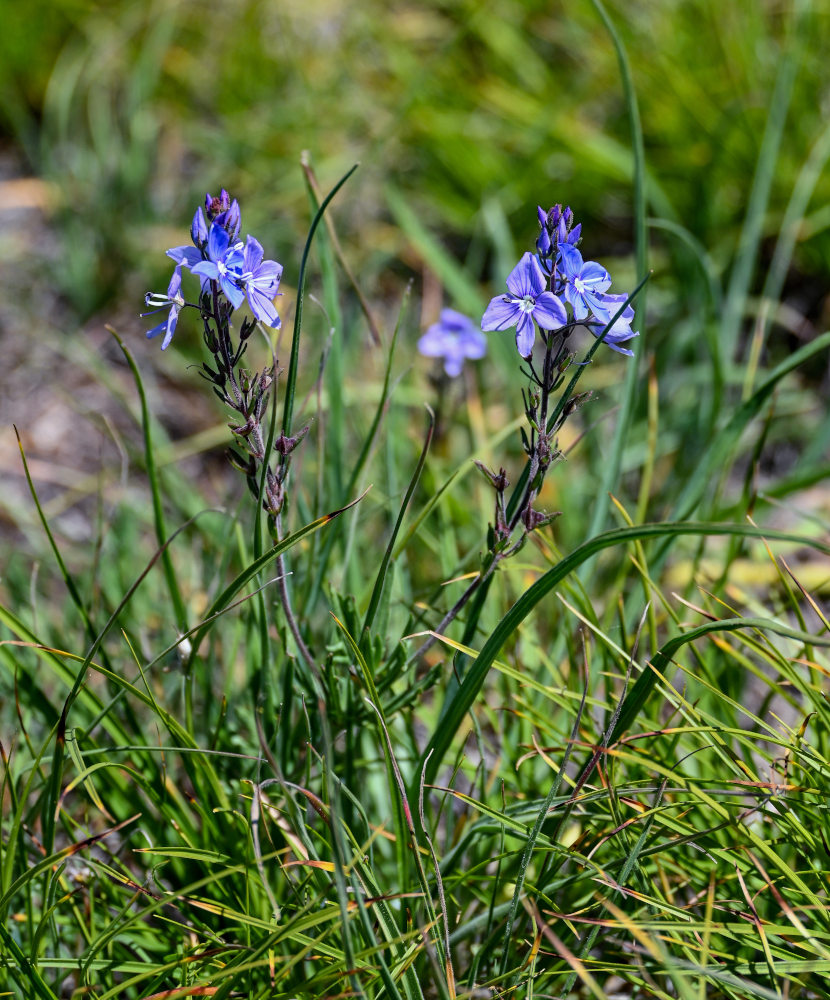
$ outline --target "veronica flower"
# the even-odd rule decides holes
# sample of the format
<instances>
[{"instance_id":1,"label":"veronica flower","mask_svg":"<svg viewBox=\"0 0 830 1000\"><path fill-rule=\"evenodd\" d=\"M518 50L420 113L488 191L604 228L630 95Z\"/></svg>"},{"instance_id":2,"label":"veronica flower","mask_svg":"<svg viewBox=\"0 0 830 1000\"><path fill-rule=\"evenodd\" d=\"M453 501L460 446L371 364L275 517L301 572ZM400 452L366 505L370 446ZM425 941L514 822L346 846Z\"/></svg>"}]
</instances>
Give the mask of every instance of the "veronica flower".
<instances>
[{"instance_id":1,"label":"veronica flower","mask_svg":"<svg viewBox=\"0 0 830 1000\"><path fill-rule=\"evenodd\" d=\"M592 313L601 317L603 310L603 294L611 284L609 273L596 262L584 262L581 253L573 246L565 242L559 246L559 274L565 282L564 297L572 305L575 320L582 320Z\"/></svg>"},{"instance_id":2,"label":"veronica flower","mask_svg":"<svg viewBox=\"0 0 830 1000\"><path fill-rule=\"evenodd\" d=\"M465 359L479 359L486 354L486 339L483 334L468 317L454 310L446 308L441 311L439 321L428 328L418 342L418 350L423 356L444 358L444 371L452 378L460 374Z\"/></svg>"},{"instance_id":3,"label":"veronica flower","mask_svg":"<svg viewBox=\"0 0 830 1000\"><path fill-rule=\"evenodd\" d=\"M218 283L223 293L235 310L242 304L245 294L239 286L244 270L243 243L231 243L229 233L215 220L211 225L206 250L208 259L202 260L190 267L192 273ZM177 248L185 251L191 248ZM168 255L172 255L173 251L168 251Z\"/></svg>"},{"instance_id":4,"label":"veronica flower","mask_svg":"<svg viewBox=\"0 0 830 1000\"><path fill-rule=\"evenodd\" d=\"M166 295L148 293L145 297L146 304L155 307L149 312L140 315L146 316L157 312L165 308L169 308L168 318L147 332L147 339L153 338L164 331L164 336L161 346L162 350L166 349L171 341L176 328L179 313L186 303L181 294L181 264L175 268L169 284Z\"/></svg>"},{"instance_id":5,"label":"veronica flower","mask_svg":"<svg viewBox=\"0 0 830 1000\"><path fill-rule=\"evenodd\" d=\"M633 351L619 345L639 336L639 332L631 330L631 323L634 318L634 307L628 304L606 334L603 343L618 353L633 356ZM594 313L596 318L586 325L592 334L596 337L600 337L604 329L628 297L625 293L617 294L608 294L600 295L602 310Z\"/></svg>"},{"instance_id":6,"label":"veronica flower","mask_svg":"<svg viewBox=\"0 0 830 1000\"><path fill-rule=\"evenodd\" d=\"M281 322L273 302L278 293L278 289L283 269L276 261L263 260L264 252L262 247L256 239L248 235L243 254L243 271L239 279L244 286L251 310L259 321L273 328L280 328Z\"/></svg>"},{"instance_id":7,"label":"veronica flower","mask_svg":"<svg viewBox=\"0 0 830 1000\"><path fill-rule=\"evenodd\" d=\"M517 347L521 356L527 359L531 355L535 338L535 324L546 330L558 329L567 323L567 314L559 298L546 289L546 277L536 256L527 251L508 277L506 283L510 294L498 296L492 299L482 319L482 330L504 330L515 326Z\"/></svg>"}]
</instances>

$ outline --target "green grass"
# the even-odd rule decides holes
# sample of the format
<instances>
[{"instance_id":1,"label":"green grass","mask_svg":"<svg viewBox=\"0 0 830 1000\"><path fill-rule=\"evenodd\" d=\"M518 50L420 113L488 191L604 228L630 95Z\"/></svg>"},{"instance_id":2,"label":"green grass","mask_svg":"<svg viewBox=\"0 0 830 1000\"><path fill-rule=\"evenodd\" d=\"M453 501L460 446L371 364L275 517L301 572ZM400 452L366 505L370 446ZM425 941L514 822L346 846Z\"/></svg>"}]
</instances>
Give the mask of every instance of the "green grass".
<instances>
[{"instance_id":1,"label":"green grass","mask_svg":"<svg viewBox=\"0 0 830 1000\"><path fill-rule=\"evenodd\" d=\"M94 386L124 460L56 491L19 414L30 499L2 496L6 556L0 581L0 994L20 998L292 998L574 997L755 998L830 997L828 619L827 415L822 382L830 336L816 327L827 260L827 134L814 99L827 73L812 44L828 17L821 6L583 5L565 10L501 0L491 14L475 3L342 12L334 6L244 3L205 19L192 4L120 7L118 17L79 5L60 7L73 32L58 57L59 17L41 42L57 61L24 60L25 29L9 32L20 67L5 123L45 177L66 181L55 224L77 252L60 273L77 310L133 308L167 246L184 241L194 191L224 182L243 202L244 223L285 266L280 378L270 435L311 426L293 461L285 540L274 547L241 481L215 459L231 437L219 407L186 434L169 420L164 400L196 391L197 328L187 313L166 355L119 323L110 354L94 349L74 322L36 333L66 385ZM584 223L585 252L608 264L622 289L652 269L636 362L599 347L578 386L596 393L568 422L539 505L564 514L511 558L424 656L413 655L481 565L494 496L472 458L521 479L521 377L510 336L491 335L490 356L440 391L413 346L441 287L446 305L481 310L534 234L536 201L569 200ZM246 363L262 368L274 347L254 337ZM82 435L96 416L67 390ZM300 639L291 631L282 588L289 592ZM314 175L298 166L303 147L313 150ZM414 293L405 284L413 267L427 275ZM326 202L356 158L363 164ZM815 325L788 323L795 309Z\"/></svg>"}]
</instances>

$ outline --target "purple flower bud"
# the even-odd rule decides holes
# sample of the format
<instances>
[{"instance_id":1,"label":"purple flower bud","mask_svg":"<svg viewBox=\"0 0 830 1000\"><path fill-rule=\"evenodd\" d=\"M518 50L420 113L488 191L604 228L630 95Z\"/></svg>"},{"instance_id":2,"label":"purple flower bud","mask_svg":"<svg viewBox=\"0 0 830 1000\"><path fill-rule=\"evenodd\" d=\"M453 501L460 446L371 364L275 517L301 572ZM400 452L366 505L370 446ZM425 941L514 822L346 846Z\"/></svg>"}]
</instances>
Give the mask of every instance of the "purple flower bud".
<instances>
[{"instance_id":1,"label":"purple flower bud","mask_svg":"<svg viewBox=\"0 0 830 1000\"><path fill-rule=\"evenodd\" d=\"M547 219L547 213L540 207L542 206L537 206L537 215L539 224L543 229L546 227Z\"/></svg>"},{"instance_id":2,"label":"purple flower bud","mask_svg":"<svg viewBox=\"0 0 830 1000\"><path fill-rule=\"evenodd\" d=\"M226 189L222 188L219 197L213 197L208 193L205 200L205 207L208 222L213 222L221 214L228 211L230 207L230 197Z\"/></svg>"},{"instance_id":3,"label":"purple flower bud","mask_svg":"<svg viewBox=\"0 0 830 1000\"><path fill-rule=\"evenodd\" d=\"M235 198L227 210L216 217L215 222L223 227L228 233L232 241L236 239L241 225L241 214L238 202Z\"/></svg>"},{"instance_id":4,"label":"purple flower bud","mask_svg":"<svg viewBox=\"0 0 830 1000\"><path fill-rule=\"evenodd\" d=\"M202 209L198 207L193 218L191 226L191 235L194 245L201 250L205 247L208 241L208 229Z\"/></svg>"},{"instance_id":5,"label":"purple flower bud","mask_svg":"<svg viewBox=\"0 0 830 1000\"><path fill-rule=\"evenodd\" d=\"M563 217L566 225L566 227L570 228L572 224L573 220L573 215L572 211L570 207L566 207L563 213Z\"/></svg>"}]
</instances>

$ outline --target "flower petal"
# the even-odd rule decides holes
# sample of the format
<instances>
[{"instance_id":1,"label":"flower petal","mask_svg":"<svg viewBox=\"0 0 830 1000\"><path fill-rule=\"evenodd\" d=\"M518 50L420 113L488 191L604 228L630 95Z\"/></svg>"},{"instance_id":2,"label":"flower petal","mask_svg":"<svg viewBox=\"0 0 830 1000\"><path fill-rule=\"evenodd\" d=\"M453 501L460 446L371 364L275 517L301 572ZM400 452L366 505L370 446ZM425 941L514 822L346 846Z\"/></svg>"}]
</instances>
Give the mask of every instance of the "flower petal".
<instances>
[{"instance_id":1,"label":"flower petal","mask_svg":"<svg viewBox=\"0 0 830 1000\"><path fill-rule=\"evenodd\" d=\"M419 338L417 346L419 353L427 357L444 357L451 348L452 336L443 328L441 324L437 323L428 328L426 332Z\"/></svg>"},{"instance_id":2,"label":"flower petal","mask_svg":"<svg viewBox=\"0 0 830 1000\"><path fill-rule=\"evenodd\" d=\"M590 286L594 291L603 292L610 286L611 282L610 275L602 266L595 262L591 261L585 263L579 276L585 285Z\"/></svg>"},{"instance_id":3,"label":"flower petal","mask_svg":"<svg viewBox=\"0 0 830 1000\"><path fill-rule=\"evenodd\" d=\"M603 343L616 352L627 356L634 357L634 351L621 346L619 341L610 341L607 337ZM635 337L639 336L639 333L633 333L630 337L626 337L623 342L627 342Z\"/></svg>"},{"instance_id":4,"label":"flower petal","mask_svg":"<svg viewBox=\"0 0 830 1000\"><path fill-rule=\"evenodd\" d=\"M592 289L588 288L584 292L582 297L590 311L604 324L608 322L617 310L606 302L604 296L600 293L595 293Z\"/></svg>"},{"instance_id":5,"label":"flower petal","mask_svg":"<svg viewBox=\"0 0 830 1000\"><path fill-rule=\"evenodd\" d=\"M279 328L282 323L273 302L269 296L263 293L258 289L249 285L247 292L248 301L252 312L259 321L273 328Z\"/></svg>"},{"instance_id":6,"label":"flower petal","mask_svg":"<svg viewBox=\"0 0 830 1000\"><path fill-rule=\"evenodd\" d=\"M264 255L264 251L260 243L253 237L248 234L244 252L244 265L246 272L256 273L262 261Z\"/></svg>"},{"instance_id":7,"label":"flower petal","mask_svg":"<svg viewBox=\"0 0 830 1000\"><path fill-rule=\"evenodd\" d=\"M180 294L182 281L181 270L181 263L174 270L167 291L168 298L172 300L180 298Z\"/></svg>"},{"instance_id":8,"label":"flower petal","mask_svg":"<svg viewBox=\"0 0 830 1000\"><path fill-rule=\"evenodd\" d=\"M228 233L222 227L215 222L213 222L210 229L208 243L208 253L211 260L216 261L220 259L225 253L230 243L230 238Z\"/></svg>"},{"instance_id":9,"label":"flower petal","mask_svg":"<svg viewBox=\"0 0 830 1000\"><path fill-rule=\"evenodd\" d=\"M529 313L522 313L517 325L516 341L518 350L523 359L531 356L535 339L535 326Z\"/></svg>"},{"instance_id":10,"label":"flower petal","mask_svg":"<svg viewBox=\"0 0 830 1000\"><path fill-rule=\"evenodd\" d=\"M523 298L529 296L534 298L540 294L545 288L546 283L544 273L535 255L527 251L508 277L506 283L509 290L516 298Z\"/></svg>"},{"instance_id":11,"label":"flower petal","mask_svg":"<svg viewBox=\"0 0 830 1000\"><path fill-rule=\"evenodd\" d=\"M202 261L190 269L193 273L203 278L215 281L218 280L219 274L217 265L212 261Z\"/></svg>"},{"instance_id":12,"label":"flower petal","mask_svg":"<svg viewBox=\"0 0 830 1000\"><path fill-rule=\"evenodd\" d=\"M502 295L492 299L483 316L481 326L482 330L503 330L515 326L522 314L522 310L516 302L508 296Z\"/></svg>"},{"instance_id":13,"label":"flower petal","mask_svg":"<svg viewBox=\"0 0 830 1000\"><path fill-rule=\"evenodd\" d=\"M152 339L162 332L167 329L168 322L169 321L165 320L151 329L146 333L147 339ZM141 315L147 315L146 313Z\"/></svg>"},{"instance_id":14,"label":"flower petal","mask_svg":"<svg viewBox=\"0 0 830 1000\"><path fill-rule=\"evenodd\" d=\"M222 275L219 279L220 287L234 309L238 309L244 300L245 294L228 276Z\"/></svg>"},{"instance_id":15,"label":"flower petal","mask_svg":"<svg viewBox=\"0 0 830 1000\"><path fill-rule=\"evenodd\" d=\"M572 284L568 283L565 287L564 292L565 299L570 303L573 309L575 319L580 320L586 318L589 311L585 301L584 296L577 291Z\"/></svg>"},{"instance_id":16,"label":"flower petal","mask_svg":"<svg viewBox=\"0 0 830 1000\"><path fill-rule=\"evenodd\" d=\"M246 287L255 287L271 299L276 298L283 269L281 265L273 261L264 261L255 272L245 277Z\"/></svg>"},{"instance_id":17,"label":"flower petal","mask_svg":"<svg viewBox=\"0 0 830 1000\"><path fill-rule=\"evenodd\" d=\"M166 332L161 344L161 349L164 350L169 346L175 331L177 323L179 309L176 307L171 308L166 326Z\"/></svg>"},{"instance_id":18,"label":"flower petal","mask_svg":"<svg viewBox=\"0 0 830 1000\"><path fill-rule=\"evenodd\" d=\"M550 292L543 292L538 298L532 314L534 320L542 329L553 330L565 326L567 322L567 313L559 298Z\"/></svg>"},{"instance_id":19,"label":"flower petal","mask_svg":"<svg viewBox=\"0 0 830 1000\"><path fill-rule=\"evenodd\" d=\"M466 335L471 332L476 332L476 328L468 316L449 308L445 308L441 310L439 324L445 329L462 336Z\"/></svg>"},{"instance_id":20,"label":"flower petal","mask_svg":"<svg viewBox=\"0 0 830 1000\"><path fill-rule=\"evenodd\" d=\"M459 338L459 345L465 357L471 359L478 359L485 356L487 349L487 339L481 331L473 330Z\"/></svg>"},{"instance_id":21,"label":"flower petal","mask_svg":"<svg viewBox=\"0 0 830 1000\"><path fill-rule=\"evenodd\" d=\"M166 255L172 259L178 264L183 264L191 269L203 260L202 253L196 247L186 246L180 246L166 251Z\"/></svg>"},{"instance_id":22,"label":"flower petal","mask_svg":"<svg viewBox=\"0 0 830 1000\"><path fill-rule=\"evenodd\" d=\"M559 252L560 264L563 276L566 280L570 281L579 276L583 266L583 260L579 251L574 247L566 243L559 243Z\"/></svg>"}]
</instances>

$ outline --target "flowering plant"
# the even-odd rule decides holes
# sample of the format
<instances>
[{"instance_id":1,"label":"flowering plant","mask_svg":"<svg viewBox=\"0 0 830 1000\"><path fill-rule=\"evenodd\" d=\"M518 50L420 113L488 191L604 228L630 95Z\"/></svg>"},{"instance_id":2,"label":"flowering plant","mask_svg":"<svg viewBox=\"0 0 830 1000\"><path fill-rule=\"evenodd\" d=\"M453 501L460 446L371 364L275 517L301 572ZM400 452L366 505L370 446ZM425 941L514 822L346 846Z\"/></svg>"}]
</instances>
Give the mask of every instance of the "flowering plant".
<instances>
[{"instance_id":1,"label":"flowering plant","mask_svg":"<svg viewBox=\"0 0 830 1000\"><path fill-rule=\"evenodd\" d=\"M273 366L253 374L238 366L258 321L271 328L279 328L281 321L274 304L283 270L279 263L265 259L262 245L250 234L244 243L238 239L242 219L238 202L223 189L218 197L206 195L204 209L198 206L191 223L191 244L168 249L167 254L176 264L166 295L149 293L144 300L154 311L168 309L167 318L147 332L148 339L163 333L162 350L170 344L182 309L187 306L197 309L202 317L204 341L213 358L213 366L203 363L200 374L212 384L217 395L240 419L230 426L239 448L228 450L231 463L245 474L251 492L259 499L262 479L262 502L272 529L284 503L284 482L289 464L283 460L275 473L269 466L262 477L258 473L267 456L262 423L274 378ZM187 302L181 293L183 267L200 279L198 303ZM245 317L235 341L230 320L246 300L255 320ZM305 434L304 430L292 438L282 436L275 446L284 460Z\"/></svg>"},{"instance_id":2,"label":"flowering plant","mask_svg":"<svg viewBox=\"0 0 830 1000\"><path fill-rule=\"evenodd\" d=\"M523 395L528 428L521 432L527 463L510 496L506 469L495 471L475 462L495 492L495 510L480 568L468 587L409 661L418 659L488 581L502 561L520 550L532 532L550 523L559 514L537 510L535 504L550 466L561 457L556 437L564 422L591 393L573 394L583 368L580 364L555 402L554 398L576 356L567 343L575 327L584 326L597 340L587 361L602 341L619 353L633 357L633 351L624 345L639 335L630 327L635 314L628 295L609 292L611 277L599 263L584 260L579 250L581 224L574 224L572 209L556 205L547 212L538 208L539 231L534 252L525 252L506 280L508 292L492 298L478 328L467 316L447 308L417 341L420 353L443 360L443 380L459 376L465 360L483 358L487 348L484 332L516 328L516 343L531 385ZM191 224L191 244L166 251L176 265L166 294L147 294L146 301L156 311L166 309L168 317L148 332L148 338L163 333L162 350L170 343L182 308L198 308L203 322L205 343L214 358L213 366L203 363L200 374L213 385L215 394L241 418L231 426L238 448L228 450L231 463L245 474L250 489L268 515L269 530L276 542L282 537L282 515L290 455L307 433L307 426L291 437L285 429L272 444L279 458L275 470L270 466L262 422L274 380L273 366L252 374L238 366L257 321L276 329L281 321L274 305L283 269L276 261L265 260L262 246L250 234L244 243L238 239L241 222L239 205L223 188L218 199L207 194L204 209L197 208ZM283 581L279 587L287 622L304 659L319 680L315 659L304 641ZM186 302L181 292L183 267L200 279L199 303ZM235 341L230 318L246 301L255 319L245 318ZM545 352L534 361L538 331ZM474 627L477 615L470 615L466 628Z\"/></svg>"},{"instance_id":3,"label":"flowering plant","mask_svg":"<svg viewBox=\"0 0 830 1000\"><path fill-rule=\"evenodd\" d=\"M504 467L495 472L479 462L475 463L495 492L495 511L480 569L454 606L449 610L435 631L441 634L504 559L518 552L532 532L550 523L559 514L537 510L534 505L551 465L562 456L557 447L557 434L568 417L590 397L590 393L573 394L582 369L580 365L555 403L552 395L560 388L575 357L567 342L575 327L582 326L618 353L633 357L633 351L623 345L639 335L630 328L635 314L628 295L609 293L610 275L598 262L585 262L578 248L581 238L581 224L575 224L571 209L556 205L548 211L537 209L540 228L535 253L525 252L506 280L508 292L492 298L482 318L481 329L489 332L516 328L516 344L531 384L523 396L528 429L521 432L527 463L513 492L508 496L509 478ZM448 373L451 366L459 371L467 345L475 344L460 315L456 331L450 329L442 314L442 323L430 328L419 344L421 352L445 356ZM538 329L545 350L540 364L532 358ZM435 641L432 636L419 648L421 654Z\"/></svg>"}]
</instances>

